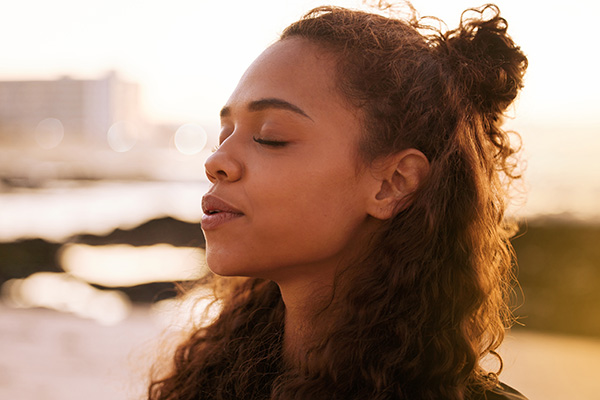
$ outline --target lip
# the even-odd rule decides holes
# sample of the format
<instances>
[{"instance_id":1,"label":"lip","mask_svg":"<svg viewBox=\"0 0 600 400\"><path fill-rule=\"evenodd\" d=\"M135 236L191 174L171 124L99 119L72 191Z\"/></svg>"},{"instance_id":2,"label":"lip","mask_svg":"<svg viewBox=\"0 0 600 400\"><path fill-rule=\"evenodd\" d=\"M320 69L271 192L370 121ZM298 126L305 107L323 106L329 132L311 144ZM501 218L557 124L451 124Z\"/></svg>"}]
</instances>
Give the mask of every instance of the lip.
<instances>
[{"instance_id":1,"label":"lip","mask_svg":"<svg viewBox=\"0 0 600 400\"><path fill-rule=\"evenodd\" d=\"M244 213L227 202L211 194L206 194L202 199L202 209L204 214L202 218L201 225L203 230L212 230L230 221L244 216Z\"/></svg>"}]
</instances>

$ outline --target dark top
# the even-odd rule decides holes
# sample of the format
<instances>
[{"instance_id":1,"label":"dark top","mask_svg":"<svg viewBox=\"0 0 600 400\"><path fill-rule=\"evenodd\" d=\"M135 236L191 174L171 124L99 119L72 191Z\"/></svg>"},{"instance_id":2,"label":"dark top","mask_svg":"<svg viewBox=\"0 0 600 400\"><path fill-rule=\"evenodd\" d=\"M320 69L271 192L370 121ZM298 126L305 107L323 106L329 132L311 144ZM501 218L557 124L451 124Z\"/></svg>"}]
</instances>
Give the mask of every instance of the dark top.
<instances>
[{"instance_id":1,"label":"dark top","mask_svg":"<svg viewBox=\"0 0 600 400\"><path fill-rule=\"evenodd\" d=\"M476 398L476 400L528 400L526 397L511 387L503 383L499 383L498 386L491 391L489 391L479 397Z\"/></svg>"}]
</instances>

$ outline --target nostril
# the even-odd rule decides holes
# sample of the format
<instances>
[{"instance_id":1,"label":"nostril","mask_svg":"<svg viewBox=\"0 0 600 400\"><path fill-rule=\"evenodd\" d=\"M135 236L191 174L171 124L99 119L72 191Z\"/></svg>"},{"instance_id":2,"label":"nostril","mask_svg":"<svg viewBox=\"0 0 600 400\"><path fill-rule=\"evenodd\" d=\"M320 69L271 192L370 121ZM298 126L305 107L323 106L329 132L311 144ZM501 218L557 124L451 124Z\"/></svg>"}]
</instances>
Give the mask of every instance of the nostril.
<instances>
[{"instance_id":1,"label":"nostril","mask_svg":"<svg viewBox=\"0 0 600 400\"><path fill-rule=\"evenodd\" d=\"M229 174L223 169L218 170L209 172L208 168L207 170L206 168L205 173L206 175L209 180L209 181L214 182L218 180L228 180L229 178Z\"/></svg>"},{"instance_id":2,"label":"nostril","mask_svg":"<svg viewBox=\"0 0 600 400\"><path fill-rule=\"evenodd\" d=\"M241 160L230 151L223 151L223 145L219 151L214 153L205 161L205 168L206 174L209 180L214 183L218 181L236 181L240 179L242 174L242 165Z\"/></svg>"},{"instance_id":3,"label":"nostril","mask_svg":"<svg viewBox=\"0 0 600 400\"><path fill-rule=\"evenodd\" d=\"M217 179L216 177L207 170L205 170L205 174L207 177L209 181L214 183Z\"/></svg>"}]
</instances>

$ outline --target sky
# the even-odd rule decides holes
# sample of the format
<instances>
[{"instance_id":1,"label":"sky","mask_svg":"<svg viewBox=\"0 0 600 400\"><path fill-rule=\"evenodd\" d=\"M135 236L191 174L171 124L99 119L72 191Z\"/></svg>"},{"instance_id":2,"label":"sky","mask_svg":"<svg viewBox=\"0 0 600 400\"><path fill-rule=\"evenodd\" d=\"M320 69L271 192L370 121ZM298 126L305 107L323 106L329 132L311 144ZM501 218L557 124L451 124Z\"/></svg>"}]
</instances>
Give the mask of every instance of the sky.
<instances>
[{"instance_id":1,"label":"sky","mask_svg":"<svg viewBox=\"0 0 600 400\"><path fill-rule=\"evenodd\" d=\"M66 75L76 78L97 78L114 69L126 79L140 84L143 112L150 121L176 123L194 122L203 124L210 133L218 128L218 113L247 67L264 48L275 41L283 29L311 8L326 3L355 8L366 8L360 0L298 0L231 0L227 1L187 0L154 1L132 0L22 0L3 3L1 8L3 20L0 26L0 80L51 79ZM523 137L530 181L540 190L552 185L554 192L534 195L533 202L541 203L557 194L574 193L571 198L586 197L587 207L595 207L594 200L600 198L600 162L596 159L600 149L600 80L597 73L599 57L596 28L600 2L579 0L553 5L549 1L497 0L497 4L509 25L509 33L530 59L523 91L509 115L506 128L518 130ZM462 10L486 2L471 0L413 0L413 4L421 15L431 15L442 18L450 28L456 27ZM587 191L579 197L577 190Z\"/></svg>"},{"instance_id":2,"label":"sky","mask_svg":"<svg viewBox=\"0 0 600 400\"><path fill-rule=\"evenodd\" d=\"M53 78L63 75L92 78L114 69L128 79L141 83L144 111L150 119L158 121L213 120L245 69L262 50L276 39L283 28L314 6L324 4L322 0L283 1L279 0L232 0L225 2L198 0L145 1L139 0L22 0L5 3L2 8L3 20L0 26L0 79L20 79ZM597 75L597 61L594 25L600 2L576 0L559 7L538 1L498 0L498 4L509 23L509 32L529 57L530 66L526 79L526 86L518 104L518 117L523 120L575 121L582 124L600 122L597 111L600 104L600 80ZM451 28L457 26L461 10L481 4L472 0L464 1L416 0L412 2L421 15L432 15L443 18ZM355 8L365 7L360 0L338 0L329 3Z\"/></svg>"}]
</instances>

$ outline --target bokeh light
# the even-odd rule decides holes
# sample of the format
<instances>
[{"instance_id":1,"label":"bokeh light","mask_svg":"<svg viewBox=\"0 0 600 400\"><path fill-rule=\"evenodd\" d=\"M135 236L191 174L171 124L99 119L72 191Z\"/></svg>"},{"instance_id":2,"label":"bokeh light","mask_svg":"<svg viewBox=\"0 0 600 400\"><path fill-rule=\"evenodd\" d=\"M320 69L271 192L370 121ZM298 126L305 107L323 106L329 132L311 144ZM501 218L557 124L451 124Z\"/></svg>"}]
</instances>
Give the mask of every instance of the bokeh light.
<instances>
[{"instance_id":1,"label":"bokeh light","mask_svg":"<svg viewBox=\"0 0 600 400\"><path fill-rule=\"evenodd\" d=\"M20 308L27 308L42 307L75 314L80 317L92 319L104 325L113 325L125 319L131 311L131 303L124 293L114 290L100 290L68 274L47 272L37 272L24 279L13 279L4 283L1 290L3 301L13 307Z\"/></svg>"},{"instance_id":2,"label":"bokeh light","mask_svg":"<svg viewBox=\"0 0 600 400\"><path fill-rule=\"evenodd\" d=\"M207 132L198 124L189 123L181 126L176 131L174 139L175 146L180 153L188 155L193 155L198 153L203 150L207 142Z\"/></svg>"},{"instance_id":3,"label":"bokeh light","mask_svg":"<svg viewBox=\"0 0 600 400\"><path fill-rule=\"evenodd\" d=\"M139 129L135 124L125 121L118 121L109 128L107 135L107 140L110 148L116 152L126 152L132 149L137 142L139 135Z\"/></svg>"},{"instance_id":4,"label":"bokeh light","mask_svg":"<svg viewBox=\"0 0 600 400\"><path fill-rule=\"evenodd\" d=\"M55 118L46 118L39 122L35 129L34 136L36 141L40 147L47 149L51 149L59 145L62 141L64 137L64 127L61 121Z\"/></svg>"},{"instance_id":5,"label":"bokeh light","mask_svg":"<svg viewBox=\"0 0 600 400\"><path fill-rule=\"evenodd\" d=\"M64 270L77 277L88 282L112 287L131 286L152 282L161 282L191 280L200 278L205 273L204 249L185 247L176 247L166 244L159 244L151 246L141 246L137 247L123 244L99 246L94 246L79 244L67 244L61 248L59 256L60 263Z\"/></svg>"}]
</instances>

